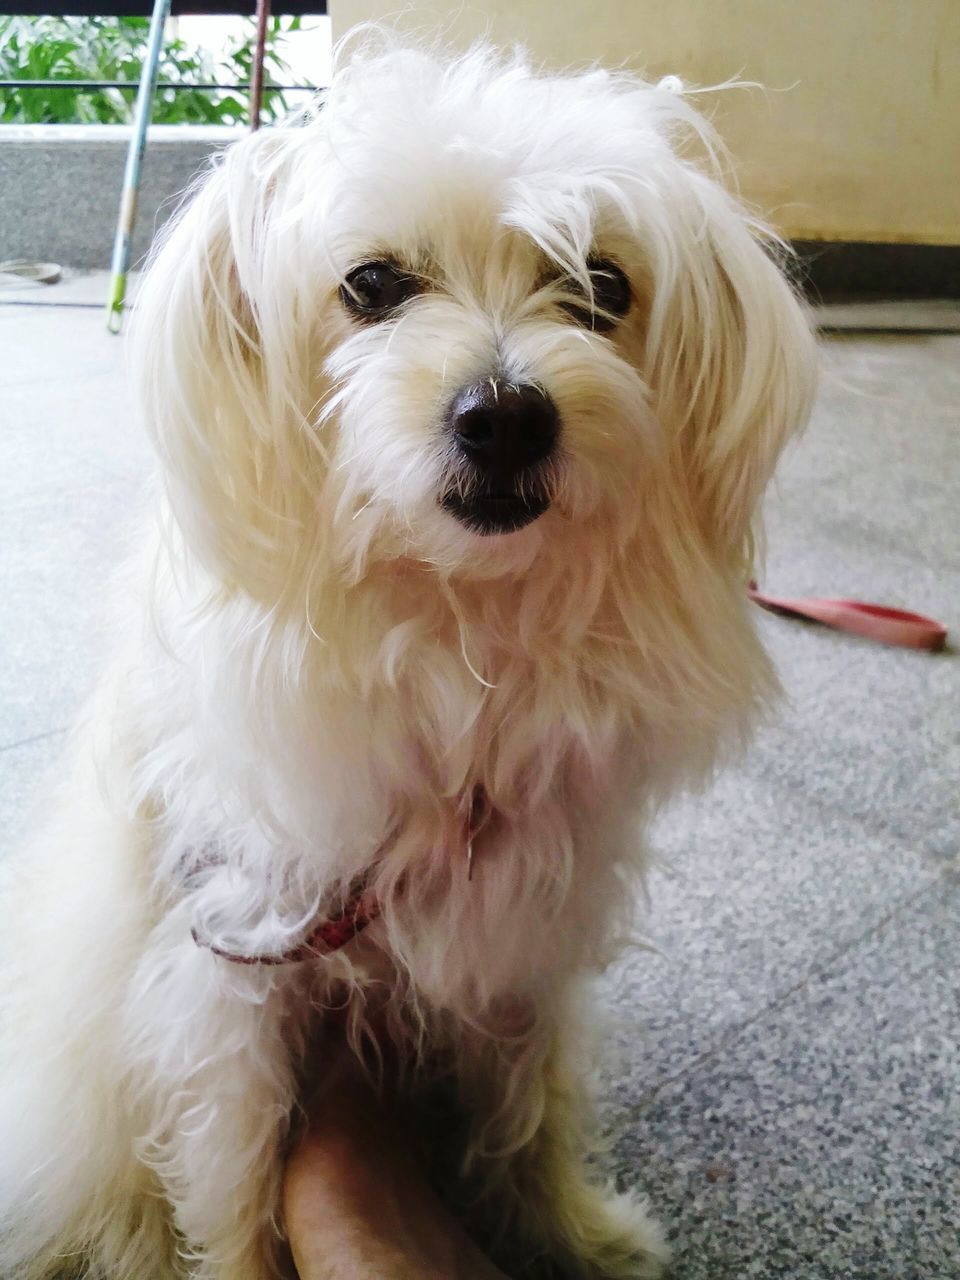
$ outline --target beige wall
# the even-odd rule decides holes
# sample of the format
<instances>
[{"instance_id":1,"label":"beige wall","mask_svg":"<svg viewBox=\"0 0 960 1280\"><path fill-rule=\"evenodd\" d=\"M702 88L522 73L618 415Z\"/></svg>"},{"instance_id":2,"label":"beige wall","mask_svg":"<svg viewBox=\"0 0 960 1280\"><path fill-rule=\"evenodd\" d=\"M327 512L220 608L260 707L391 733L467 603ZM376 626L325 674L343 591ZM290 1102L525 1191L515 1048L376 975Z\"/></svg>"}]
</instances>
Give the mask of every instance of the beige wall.
<instances>
[{"instance_id":1,"label":"beige wall","mask_svg":"<svg viewBox=\"0 0 960 1280\"><path fill-rule=\"evenodd\" d=\"M742 192L788 235L797 238L960 244L960 0L475 0L470 6L433 0L411 0L402 23L412 28L443 26L461 44L487 31L497 43L523 42L548 63L561 66L597 59L609 65L625 64L657 76L672 71L689 83L713 84L735 76L763 83L767 90L737 90L710 98L719 129L736 158ZM394 0L329 0L335 39L360 20L391 17L405 7Z\"/></svg>"}]
</instances>

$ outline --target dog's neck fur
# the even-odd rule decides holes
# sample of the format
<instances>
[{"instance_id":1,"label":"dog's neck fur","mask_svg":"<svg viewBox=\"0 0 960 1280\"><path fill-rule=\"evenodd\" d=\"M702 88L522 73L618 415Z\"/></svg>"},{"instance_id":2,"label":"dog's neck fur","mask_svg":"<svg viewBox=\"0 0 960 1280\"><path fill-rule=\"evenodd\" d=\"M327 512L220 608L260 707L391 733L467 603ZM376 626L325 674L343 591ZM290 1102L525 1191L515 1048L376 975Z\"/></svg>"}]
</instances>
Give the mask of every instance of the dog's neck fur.
<instances>
[{"instance_id":1,"label":"dog's neck fur","mask_svg":"<svg viewBox=\"0 0 960 1280\"><path fill-rule=\"evenodd\" d=\"M316 902L366 869L388 830L399 834L375 879L392 951L420 988L453 1005L494 998L522 972L560 971L585 959L577 948L597 942L583 912L616 918L628 909L622 878L645 862L635 817L682 778L700 775L755 709L769 673L735 580L719 591L687 564L683 592L672 595L656 578L667 570L651 551L626 584L616 558L587 554L549 557L552 573L483 581L454 580L413 562L377 565L357 583L328 573L310 596L310 616L285 614L215 582L181 548L174 570L169 541L155 548L153 613L160 642L137 655L127 725L132 772L126 794L163 834L157 871L160 889L195 875L195 925L226 952L281 952L298 940ZM475 878L468 881L462 838L463 809L478 785L489 798L496 817L479 842ZM199 855L213 845L222 855L215 869ZM698 590L708 591L709 609L702 616L695 606ZM503 932L512 945L497 951L492 940Z\"/></svg>"}]
</instances>

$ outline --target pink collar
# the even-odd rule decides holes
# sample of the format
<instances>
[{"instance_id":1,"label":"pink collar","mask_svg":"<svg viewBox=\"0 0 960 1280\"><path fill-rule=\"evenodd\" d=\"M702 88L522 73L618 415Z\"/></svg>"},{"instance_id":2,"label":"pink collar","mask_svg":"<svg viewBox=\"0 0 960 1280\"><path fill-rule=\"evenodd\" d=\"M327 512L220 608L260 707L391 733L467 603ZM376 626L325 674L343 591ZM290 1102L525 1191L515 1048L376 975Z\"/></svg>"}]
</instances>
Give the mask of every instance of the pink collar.
<instances>
[{"instance_id":1,"label":"pink collar","mask_svg":"<svg viewBox=\"0 0 960 1280\"><path fill-rule=\"evenodd\" d=\"M375 893L366 887L369 872L353 883L341 910L336 914L325 918L313 925L303 940L295 946L281 953L250 955L226 951L201 936L195 928L191 931L194 943L210 950L216 955L233 963L245 965L279 965L299 962L328 955L346 945L380 914L380 905Z\"/></svg>"},{"instance_id":2,"label":"pink collar","mask_svg":"<svg viewBox=\"0 0 960 1280\"><path fill-rule=\"evenodd\" d=\"M325 916L311 927L301 942L284 952L256 955L228 952L202 937L195 928L190 931L196 944L233 963L245 965L278 965L301 962L326 956L342 948L361 932L381 914L381 905L375 891L369 887L373 869L393 840L392 835L380 845L369 869L354 880L340 910L334 914ZM463 843L467 864L467 878L473 879L473 848L476 837L491 818L492 810L484 788L477 784L471 793L469 809L463 821Z\"/></svg>"}]
</instances>

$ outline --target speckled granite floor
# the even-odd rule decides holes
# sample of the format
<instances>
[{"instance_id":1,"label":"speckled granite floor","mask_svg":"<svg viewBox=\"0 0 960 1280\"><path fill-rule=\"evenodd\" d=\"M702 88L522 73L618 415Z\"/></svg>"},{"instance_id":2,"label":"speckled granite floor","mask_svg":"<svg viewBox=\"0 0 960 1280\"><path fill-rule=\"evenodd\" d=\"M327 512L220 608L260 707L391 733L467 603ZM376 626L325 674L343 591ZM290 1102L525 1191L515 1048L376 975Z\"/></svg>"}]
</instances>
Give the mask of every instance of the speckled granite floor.
<instances>
[{"instance_id":1,"label":"speckled granite floor","mask_svg":"<svg viewBox=\"0 0 960 1280\"><path fill-rule=\"evenodd\" d=\"M632 954L604 984L614 1026L604 1053L603 1116L619 1181L645 1188L676 1246L675 1280L793 1277L797 1280L956 1280L960 1275L960 860L960 664L952 651L936 656L890 650L813 627L764 615L761 623L780 664L790 701L741 767L724 775L708 795L665 816L657 835L664 866L652 876L650 933L660 952ZM145 453L129 422L120 345L104 333L99 312L78 306L13 307L0 298L0 637L0 822L4 849L15 842L95 667L100 589L138 504ZM960 629L960 336L860 336L850 333L824 342L824 382L812 429L785 461L769 505L770 554L765 583L773 591L860 595L929 612ZM62 300L79 304L104 295L103 281L74 283Z\"/></svg>"}]
</instances>

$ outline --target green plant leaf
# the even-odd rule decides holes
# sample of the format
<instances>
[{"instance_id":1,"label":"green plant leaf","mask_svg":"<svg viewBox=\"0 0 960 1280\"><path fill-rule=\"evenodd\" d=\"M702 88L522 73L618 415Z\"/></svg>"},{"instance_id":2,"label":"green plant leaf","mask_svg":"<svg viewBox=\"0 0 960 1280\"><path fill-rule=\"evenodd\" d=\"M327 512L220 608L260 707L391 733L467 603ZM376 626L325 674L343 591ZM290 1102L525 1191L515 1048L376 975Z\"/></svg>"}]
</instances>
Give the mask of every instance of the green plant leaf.
<instances>
[{"instance_id":1,"label":"green plant leaf","mask_svg":"<svg viewBox=\"0 0 960 1280\"><path fill-rule=\"evenodd\" d=\"M72 17L5 15L0 18L0 77L10 79L127 79L134 88L142 73L150 22L146 17ZM111 89L60 89L49 87L9 92L0 103L0 118L5 122L123 122L131 119L134 92ZM251 77L255 23L248 19L239 38L231 39L222 51L211 51L178 38L164 44L159 78L188 85L197 82L248 83ZM184 89L159 91L154 101L153 120L157 123L246 123L249 113L248 103L235 93ZM291 73L284 56L284 43L290 32L301 30L301 19L272 17L268 29L264 60L271 80L289 80ZM267 121L279 119L290 109L282 93L266 93L262 116Z\"/></svg>"}]
</instances>

